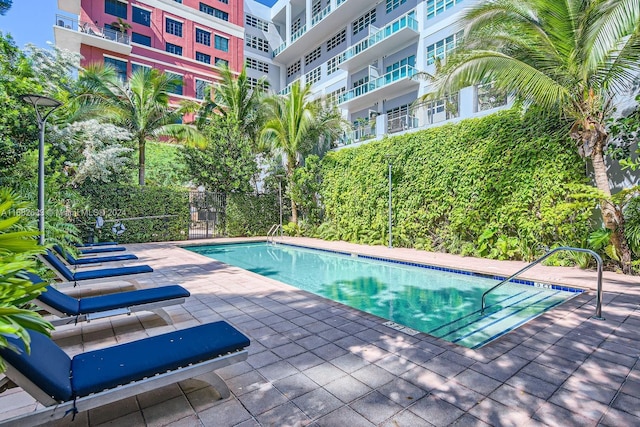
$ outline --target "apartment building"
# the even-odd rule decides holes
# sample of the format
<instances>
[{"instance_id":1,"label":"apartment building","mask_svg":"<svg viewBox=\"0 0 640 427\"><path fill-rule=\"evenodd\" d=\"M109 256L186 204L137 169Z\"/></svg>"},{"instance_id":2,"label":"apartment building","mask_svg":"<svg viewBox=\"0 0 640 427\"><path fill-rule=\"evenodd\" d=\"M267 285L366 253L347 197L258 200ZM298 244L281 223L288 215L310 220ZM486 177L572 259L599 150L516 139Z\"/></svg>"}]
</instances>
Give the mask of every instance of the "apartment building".
<instances>
[{"instance_id":1,"label":"apartment building","mask_svg":"<svg viewBox=\"0 0 640 427\"><path fill-rule=\"evenodd\" d=\"M338 104L344 115L354 125L354 130L342 143L347 144L432 126L443 122L485 114L505 105L507 101L505 94L495 93L489 85L466 88L458 93L415 109L414 102L419 96L429 92L429 83L425 75L434 73L436 59L444 60L462 34L458 18L465 7L479 0L280 0L269 9L252 0L245 0L245 59L252 77L258 78L260 73L268 74L272 89L285 93L296 79L311 84L315 96L323 96Z\"/></svg>"},{"instance_id":2,"label":"apartment building","mask_svg":"<svg viewBox=\"0 0 640 427\"><path fill-rule=\"evenodd\" d=\"M82 66L94 62L111 64L124 79L139 67L152 67L171 74L182 80L182 85L175 87L171 99L174 104L183 99L203 99L206 87L214 82L218 77L212 65L226 63L233 70L239 71L243 65L244 11L242 0L58 0L58 8L73 16L57 15L54 27L55 44L59 47L80 53L83 57Z\"/></svg>"}]
</instances>

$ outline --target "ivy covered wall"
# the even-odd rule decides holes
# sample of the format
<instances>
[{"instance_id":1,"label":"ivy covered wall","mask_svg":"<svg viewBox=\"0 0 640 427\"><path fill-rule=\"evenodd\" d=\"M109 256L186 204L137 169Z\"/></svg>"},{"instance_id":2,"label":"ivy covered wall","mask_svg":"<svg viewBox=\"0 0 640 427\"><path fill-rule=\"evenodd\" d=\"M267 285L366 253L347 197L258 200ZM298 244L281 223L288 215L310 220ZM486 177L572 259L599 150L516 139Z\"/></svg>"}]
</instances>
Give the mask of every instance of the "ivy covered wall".
<instances>
[{"instance_id":1,"label":"ivy covered wall","mask_svg":"<svg viewBox=\"0 0 640 427\"><path fill-rule=\"evenodd\" d=\"M315 232L319 237L371 244L386 244L388 237L388 161L392 162L393 206L393 244L398 246L507 259L529 259L544 251L543 246L562 244L578 245L585 240L591 230L590 219L594 203L576 204L572 198L572 184L586 184L584 163L568 136L568 126L556 117L543 117L540 112L523 116L515 109L488 116L386 139L330 153L323 159L321 196L324 209L324 223Z\"/></svg>"}]
</instances>

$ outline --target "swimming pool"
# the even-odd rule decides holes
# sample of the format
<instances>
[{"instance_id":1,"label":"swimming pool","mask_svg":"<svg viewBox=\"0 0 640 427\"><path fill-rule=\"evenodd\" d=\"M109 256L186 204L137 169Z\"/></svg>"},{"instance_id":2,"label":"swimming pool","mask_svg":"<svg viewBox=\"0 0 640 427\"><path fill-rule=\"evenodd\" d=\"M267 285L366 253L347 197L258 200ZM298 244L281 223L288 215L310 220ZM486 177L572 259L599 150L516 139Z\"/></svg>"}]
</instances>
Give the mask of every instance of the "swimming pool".
<instances>
[{"instance_id":1,"label":"swimming pool","mask_svg":"<svg viewBox=\"0 0 640 427\"><path fill-rule=\"evenodd\" d=\"M488 295L485 315L480 314L481 294L502 279L453 269L387 260L366 256L301 247L287 244L270 245L265 242L196 246L188 246L184 248L208 257L282 282L391 321L389 325L408 333L424 332L470 348L478 348L578 294L582 290L522 281L507 284Z\"/></svg>"}]
</instances>

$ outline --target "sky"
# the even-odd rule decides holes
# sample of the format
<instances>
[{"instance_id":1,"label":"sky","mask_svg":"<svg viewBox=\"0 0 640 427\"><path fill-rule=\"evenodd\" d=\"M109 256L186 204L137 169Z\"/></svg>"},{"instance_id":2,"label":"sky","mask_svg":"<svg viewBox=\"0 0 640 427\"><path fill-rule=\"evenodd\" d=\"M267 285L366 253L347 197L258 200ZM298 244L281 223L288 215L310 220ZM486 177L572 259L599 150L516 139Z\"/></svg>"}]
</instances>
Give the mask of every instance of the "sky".
<instances>
[{"instance_id":1,"label":"sky","mask_svg":"<svg viewBox=\"0 0 640 427\"><path fill-rule=\"evenodd\" d=\"M13 0L13 4L5 16L0 15L0 31L11 34L19 48L23 48L27 43L31 43L39 47L46 48L50 47L47 43L47 41L54 43L53 25L56 21L55 18L57 14L68 16L73 16L57 9L57 0ZM268 6L272 6L277 0L256 0L259 2Z\"/></svg>"}]
</instances>

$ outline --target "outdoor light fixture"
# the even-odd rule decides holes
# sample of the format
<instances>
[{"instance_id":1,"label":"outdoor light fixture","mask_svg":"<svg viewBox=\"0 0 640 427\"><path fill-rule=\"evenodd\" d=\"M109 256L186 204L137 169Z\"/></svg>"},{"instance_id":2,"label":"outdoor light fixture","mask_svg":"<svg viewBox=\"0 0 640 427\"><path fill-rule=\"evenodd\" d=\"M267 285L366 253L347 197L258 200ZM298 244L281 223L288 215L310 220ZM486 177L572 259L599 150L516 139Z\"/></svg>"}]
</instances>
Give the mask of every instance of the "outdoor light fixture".
<instances>
[{"instance_id":1,"label":"outdoor light fixture","mask_svg":"<svg viewBox=\"0 0 640 427\"><path fill-rule=\"evenodd\" d=\"M44 140L45 124L48 117L55 109L62 105L62 103L52 98L40 95L30 94L20 96L22 101L33 106L35 110L37 121L39 128L38 168L38 213L39 245L44 245L45 232L44 231L44 211L45 207L44 196Z\"/></svg>"}]
</instances>

